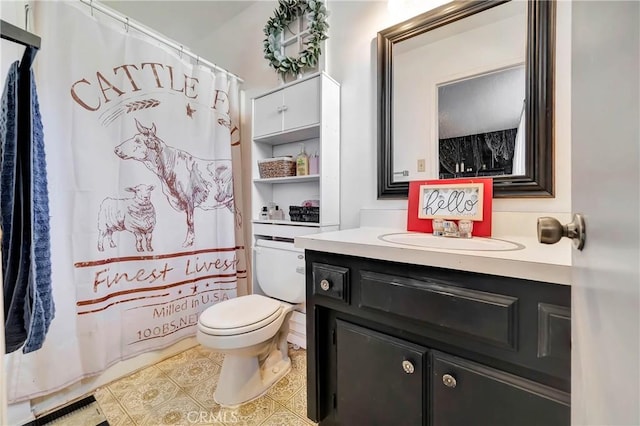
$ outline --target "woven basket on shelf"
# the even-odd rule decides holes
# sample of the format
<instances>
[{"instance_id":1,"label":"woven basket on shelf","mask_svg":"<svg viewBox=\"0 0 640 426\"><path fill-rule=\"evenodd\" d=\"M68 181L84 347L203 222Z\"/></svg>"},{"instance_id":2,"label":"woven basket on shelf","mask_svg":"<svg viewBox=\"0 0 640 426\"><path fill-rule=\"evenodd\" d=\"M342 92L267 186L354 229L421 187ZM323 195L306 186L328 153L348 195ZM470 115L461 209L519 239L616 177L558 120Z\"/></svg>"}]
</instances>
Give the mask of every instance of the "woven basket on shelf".
<instances>
[{"instance_id":1,"label":"woven basket on shelf","mask_svg":"<svg viewBox=\"0 0 640 426\"><path fill-rule=\"evenodd\" d=\"M260 178L272 178L294 176L296 175L296 161L291 157L277 157L258 161L259 172Z\"/></svg>"}]
</instances>

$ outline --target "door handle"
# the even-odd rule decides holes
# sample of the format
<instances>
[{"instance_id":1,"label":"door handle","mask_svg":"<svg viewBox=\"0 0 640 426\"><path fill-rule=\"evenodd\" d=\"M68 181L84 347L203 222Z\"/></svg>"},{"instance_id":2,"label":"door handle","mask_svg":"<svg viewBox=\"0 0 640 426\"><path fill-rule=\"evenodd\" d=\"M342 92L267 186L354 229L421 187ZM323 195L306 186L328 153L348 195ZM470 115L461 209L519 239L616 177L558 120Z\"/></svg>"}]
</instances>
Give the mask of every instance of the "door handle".
<instances>
[{"instance_id":1,"label":"door handle","mask_svg":"<svg viewBox=\"0 0 640 426\"><path fill-rule=\"evenodd\" d=\"M586 237L586 228L584 219L581 214L573 214L573 221L563 226L557 219L550 217L542 217L538 218L537 224L538 242L545 244L553 244L557 242L563 237L567 237L573 239L573 244L579 251L584 248Z\"/></svg>"}]
</instances>

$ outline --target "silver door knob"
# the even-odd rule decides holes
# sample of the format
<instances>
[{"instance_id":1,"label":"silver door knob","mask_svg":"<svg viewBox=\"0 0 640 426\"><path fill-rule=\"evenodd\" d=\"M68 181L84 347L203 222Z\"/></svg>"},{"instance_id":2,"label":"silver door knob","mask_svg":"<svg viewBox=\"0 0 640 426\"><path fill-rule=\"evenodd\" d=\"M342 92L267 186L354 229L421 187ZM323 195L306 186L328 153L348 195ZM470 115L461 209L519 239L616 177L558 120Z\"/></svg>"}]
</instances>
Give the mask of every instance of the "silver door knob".
<instances>
[{"instance_id":1,"label":"silver door knob","mask_svg":"<svg viewBox=\"0 0 640 426\"><path fill-rule=\"evenodd\" d=\"M320 286L322 290L326 291L330 289L331 285L329 281L325 279L324 279L320 281Z\"/></svg>"},{"instance_id":2,"label":"silver door knob","mask_svg":"<svg viewBox=\"0 0 640 426\"><path fill-rule=\"evenodd\" d=\"M413 374L415 370L415 368L413 364L409 361L408 360L404 360L402 363L402 367L406 374Z\"/></svg>"},{"instance_id":3,"label":"silver door knob","mask_svg":"<svg viewBox=\"0 0 640 426\"><path fill-rule=\"evenodd\" d=\"M444 376L443 374L442 380L444 385L451 388L455 388L457 384L457 382L455 378L452 375L446 374Z\"/></svg>"},{"instance_id":4,"label":"silver door knob","mask_svg":"<svg viewBox=\"0 0 640 426\"><path fill-rule=\"evenodd\" d=\"M586 237L586 229L584 219L581 214L574 214L573 221L565 225L563 225L556 219L552 217L542 217L538 218L537 225L538 239L540 243L547 244L553 244L557 242L563 237L567 237L573 239L573 244L578 250L582 250L584 248Z\"/></svg>"}]
</instances>

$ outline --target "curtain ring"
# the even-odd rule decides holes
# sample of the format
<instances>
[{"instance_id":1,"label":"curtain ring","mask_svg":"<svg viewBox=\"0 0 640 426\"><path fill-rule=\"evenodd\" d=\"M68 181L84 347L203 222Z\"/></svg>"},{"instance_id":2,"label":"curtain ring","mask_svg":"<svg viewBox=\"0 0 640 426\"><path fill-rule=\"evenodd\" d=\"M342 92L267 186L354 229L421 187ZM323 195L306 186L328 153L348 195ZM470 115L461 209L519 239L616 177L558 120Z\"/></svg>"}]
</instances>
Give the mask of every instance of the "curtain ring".
<instances>
[{"instance_id":1,"label":"curtain ring","mask_svg":"<svg viewBox=\"0 0 640 426\"><path fill-rule=\"evenodd\" d=\"M182 45L180 45L180 50L179 55L180 59L182 59L182 55L184 50L184 46Z\"/></svg>"},{"instance_id":2,"label":"curtain ring","mask_svg":"<svg viewBox=\"0 0 640 426\"><path fill-rule=\"evenodd\" d=\"M129 17L126 17L125 29L128 34L129 31Z\"/></svg>"},{"instance_id":3,"label":"curtain ring","mask_svg":"<svg viewBox=\"0 0 640 426\"><path fill-rule=\"evenodd\" d=\"M91 14L92 18L94 16L93 11L93 0L90 0L90 6Z\"/></svg>"},{"instance_id":4,"label":"curtain ring","mask_svg":"<svg viewBox=\"0 0 640 426\"><path fill-rule=\"evenodd\" d=\"M29 22L30 6L28 3L24 5L25 11L25 28L24 26L25 31L29 31Z\"/></svg>"},{"instance_id":5,"label":"curtain ring","mask_svg":"<svg viewBox=\"0 0 640 426\"><path fill-rule=\"evenodd\" d=\"M196 61L196 65L199 65L199 60L200 58L198 54Z\"/></svg>"}]
</instances>

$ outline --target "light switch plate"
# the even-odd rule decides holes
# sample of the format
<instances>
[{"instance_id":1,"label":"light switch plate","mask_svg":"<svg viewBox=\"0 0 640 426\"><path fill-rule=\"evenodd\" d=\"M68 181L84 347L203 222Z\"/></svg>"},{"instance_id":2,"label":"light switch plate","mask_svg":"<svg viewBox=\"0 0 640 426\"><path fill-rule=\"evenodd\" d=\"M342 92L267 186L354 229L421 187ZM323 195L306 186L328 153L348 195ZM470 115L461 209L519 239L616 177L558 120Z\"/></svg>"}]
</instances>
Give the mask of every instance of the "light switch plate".
<instances>
[{"instance_id":1,"label":"light switch plate","mask_svg":"<svg viewBox=\"0 0 640 426\"><path fill-rule=\"evenodd\" d=\"M417 172L425 172L425 159L418 159L417 162Z\"/></svg>"}]
</instances>

